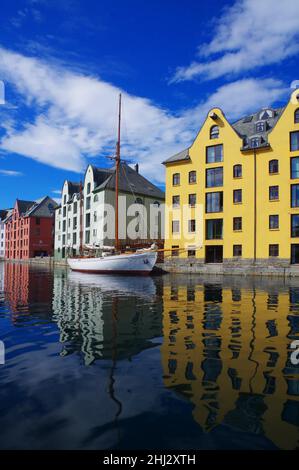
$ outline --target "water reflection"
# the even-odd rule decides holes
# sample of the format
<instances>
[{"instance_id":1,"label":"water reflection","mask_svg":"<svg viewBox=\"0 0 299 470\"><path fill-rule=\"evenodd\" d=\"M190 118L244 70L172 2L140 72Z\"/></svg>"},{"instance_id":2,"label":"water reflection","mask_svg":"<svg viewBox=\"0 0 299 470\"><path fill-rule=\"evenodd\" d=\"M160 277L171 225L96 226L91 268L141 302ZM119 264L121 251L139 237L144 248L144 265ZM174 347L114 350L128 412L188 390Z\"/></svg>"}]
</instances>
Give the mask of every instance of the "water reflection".
<instances>
[{"instance_id":1,"label":"water reflection","mask_svg":"<svg viewBox=\"0 0 299 470\"><path fill-rule=\"evenodd\" d=\"M10 366L1 370L8 392L2 403L4 410L10 409L10 401L15 400L6 423L14 437L14 423L20 420L22 413L16 404L27 392L42 404L41 410L27 405L27 422L43 418L46 424L51 418L45 412L57 413L57 427L53 426L52 444L63 448L71 445L92 448L97 446L130 448L131 439L141 447L181 448L183 435L185 448L228 448L270 448L294 449L299 446L299 367L290 363L290 342L299 338L299 289L296 281L188 276L178 275L153 278L82 275L59 269L51 272L23 264L0 263L0 332L8 330L7 315L12 323L9 337L12 347ZM137 431L148 414L155 427L144 426L142 435ZM35 372L30 362L42 357L44 368ZM84 410L76 427L71 420L84 403ZM41 434L37 432L33 446L45 446ZM13 446L9 431L3 445ZM56 383L55 377L67 377L66 384ZM36 356L32 345L35 331L37 337ZM29 433L24 424L23 446L29 447L24 435ZM56 395L56 404L51 408L52 395ZM114 426L117 432L117 438L110 432ZM101 392L94 388L99 381ZM18 375L22 371L21 383Z\"/></svg>"},{"instance_id":2,"label":"water reflection","mask_svg":"<svg viewBox=\"0 0 299 470\"><path fill-rule=\"evenodd\" d=\"M163 326L164 340L162 348L162 355L165 385L190 399L194 405L193 416L206 432L222 424L237 430L267 436L278 448L291 449L298 447L299 405L299 368L290 363L290 342L299 337L299 302L298 287L290 285L287 289L283 281L237 280L237 286L232 286L231 280L209 282L177 276L165 281L163 295L164 305Z\"/></svg>"}]
</instances>

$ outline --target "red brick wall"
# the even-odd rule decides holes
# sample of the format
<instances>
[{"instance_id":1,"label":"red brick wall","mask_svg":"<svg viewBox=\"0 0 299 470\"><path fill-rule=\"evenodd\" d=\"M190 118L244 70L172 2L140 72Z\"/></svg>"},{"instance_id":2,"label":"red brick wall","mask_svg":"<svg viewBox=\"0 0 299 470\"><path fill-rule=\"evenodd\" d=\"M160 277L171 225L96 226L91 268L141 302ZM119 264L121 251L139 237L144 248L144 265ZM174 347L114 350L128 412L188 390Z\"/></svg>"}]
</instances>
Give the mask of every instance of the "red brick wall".
<instances>
[{"instance_id":1,"label":"red brick wall","mask_svg":"<svg viewBox=\"0 0 299 470\"><path fill-rule=\"evenodd\" d=\"M7 259L26 259L43 254L45 256L53 256L54 246L54 218L20 217L16 208L15 207L11 220L6 225L6 242L5 251Z\"/></svg>"}]
</instances>

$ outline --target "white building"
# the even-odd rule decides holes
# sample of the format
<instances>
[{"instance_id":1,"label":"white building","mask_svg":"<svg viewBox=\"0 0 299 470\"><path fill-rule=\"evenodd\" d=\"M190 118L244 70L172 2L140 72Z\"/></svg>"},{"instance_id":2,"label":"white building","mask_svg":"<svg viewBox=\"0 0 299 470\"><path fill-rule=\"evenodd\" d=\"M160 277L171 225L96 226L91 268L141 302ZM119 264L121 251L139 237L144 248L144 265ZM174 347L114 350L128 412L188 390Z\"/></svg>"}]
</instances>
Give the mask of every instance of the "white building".
<instances>
[{"instance_id":1,"label":"white building","mask_svg":"<svg viewBox=\"0 0 299 470\"><path fill-rule=\"evenodd\" d=\"M5 257L5 227L6 229L5 222L6 220L9 216L11 212L11 210L9 209L3 209L5 210L0 210L0 259Z\"/></svg>"},{"instance_id":2,"label":"white building","mask_svg":"<svg viewBox=\"0 0 299 470\"><path fill-rule=\"evenodd\" d=\"M55 221L55 258L64 258L70 254L78 254L80 247L80 228L82 228L82 246L91 246L114 245L114 235L115 221L108 209L115 206L115 170L99 168L89 165L86 171L81 192L79 183L73 183L66 180L62 188L61 203L56 210ZM119 237L122 245L130 244L130 240L148 241L159 240L163 236L162 232L163 218L161 213L165 198L164 192L141 175L140 176L137 164L134 169L122 162L119 169ZM132 224L134 224L134 236L130 235L132 231ZM80 195L82 195L82 203L80 203ZM82 223L79 222L82 216Z\"/></svg>"}]
</instances>

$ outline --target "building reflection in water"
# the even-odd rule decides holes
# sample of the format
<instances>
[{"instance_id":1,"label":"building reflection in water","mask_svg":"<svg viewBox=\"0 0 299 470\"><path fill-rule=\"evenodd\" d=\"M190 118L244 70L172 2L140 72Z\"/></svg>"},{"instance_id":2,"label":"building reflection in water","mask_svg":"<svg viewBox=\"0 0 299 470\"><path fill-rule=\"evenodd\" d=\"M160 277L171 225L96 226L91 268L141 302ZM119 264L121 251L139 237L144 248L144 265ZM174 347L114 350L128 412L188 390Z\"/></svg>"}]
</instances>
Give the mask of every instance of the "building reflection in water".
<instances>
[{"instance_id":1,"label":"building reflection in water","mask_svg":"<svg viewBox=\"0 0 299 470\"><path fill-rule=\"evenodd\" d=\"M116 420L121 412L122 404L114 390L115 378L114 373L118 361L129 359L143 351L156 345L155 338L162 338L161 357L164 384L167 389L186 398L193 404L193 418L205 432L213 432L218 425L226 426L228 431L242 432L264 437L281 449L293 449L299 446L299 367L290 363L290 342L299 339L299 288L295 281L255 279L187 276L178 275L154 278L82 275L57 269L53 272L41 271L25 264L0 263L0 286L10 307L14 326L25 326L25 320L33 314L39 319L46 319L57 324L60 344L60 356L77 354L86 366L103 359L111 361L109 388L108 393L116 404ZM160 365L153 364L160 375Z\"/></svg>"},{"instance_id":2,"label":"building reflection in water","mask_svg":"<svg viewBox=\"0 0 299 470\"><path fill-rule=\"evenodd\" d=\"M98 359L114 359L117 353L117 360L134 356L143 350L154 346L152 339L162 335L162 302L156 302L156 287L154 282L151 278L96 275L62 272L56 273L54 280L53 311L53 319L57 322L60 332L60 341L64 345L61 354L65 355L78 352L83 354L85 364L88 365Z\"/></svg>"},{"instance_id":3,"label":"building reflection in water","mask_svg":"<svg viewBox=\"0 0 299 470\"><path fill-rule=\"evenodd\" d=\"M0 270L2 264L3 279L2 284L2 288L4 292L6 301L9 303L12 314L12 320L16 323L21 320L22 315L28 313L36 313L43 317L44 307L48 310L48 305L51 303L53 294L53 276L49 276L48 271L42 271L37 267L26 264L18 263L0 263Z\"/></svg>"},{"instance_id":4,"label":"building reflection in water","mask_svg":"<svg viewBox=\"0 0 299 470\"><path fill-rule=\"evenodd\" d=\"M177 276L165 280L163 295L164 302L162 359L163 363L165 385L188 398L194 404L193 417L207 433L221 423L236 430L263 435L281 449L293 449L299 446L299 368L290 363L290 342L295 339L299 340L299 289L296 285L285 288L283 281L248 281L239 279L235 288L232 279L209 281Z\"/></svg>"}]
</instances>

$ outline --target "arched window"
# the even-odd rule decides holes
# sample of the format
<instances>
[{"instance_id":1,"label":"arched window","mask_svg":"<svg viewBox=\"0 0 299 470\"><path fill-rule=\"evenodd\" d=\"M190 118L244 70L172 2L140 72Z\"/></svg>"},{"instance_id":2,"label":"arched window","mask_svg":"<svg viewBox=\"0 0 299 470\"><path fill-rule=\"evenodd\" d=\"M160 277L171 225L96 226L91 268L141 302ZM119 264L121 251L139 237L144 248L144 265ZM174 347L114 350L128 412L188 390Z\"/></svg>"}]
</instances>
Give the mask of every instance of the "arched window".
<instances>
[{"instance_id":1,"label":"arched window","mask_svg":"<svg viewBox=\"0 0 299 470\"><path fill-rule=\"evenodd\" d=\"M297 123L298 125L299 121L299 108L295 110L294 117L294 123Z\"/></svg>"},{"instance_id":2,"label":"arched window","mask_svg":"<svg viewBox=\"0 0 299 470\"><path fill-rule=\"evenodd\" d=\"M135 204L143 204L143 202L141 198L139 197L138 196L135 200Z\"/></svg>"},{"instance_id":3,"label":"arched window","mask_svg":"<svg viewBox=\"0 0 299 470\"><path fill-rule=\"evenodd\" d=\"M97 193L94 197L94 202L97 202L98 201L98 197Z\"/></svg>"},{"instance_id":4,"label":"arched window","mask_svg":"<svg viewBox=\"0 0 299 470\"><path fill-rule=\"evenodd\" d=\"M87 185L87 194L90 194L91 189L91 185L90 181Z\"/></svg>"},{"instance_id":5,"label":"arched window","mask_svg":"<svg viewBox=\"0 0 299 470\"><path fill-rule=\"evenodd\" d=\"M269 161L269 172L270 174L274 174L278 173L279 169L279 164L277 159L272 159L274 160Z\"/></svg>"},{"instance_id":6,"label":"arched window","mask_svg":"<svg viewBox=\"0 0 299 470\"><path fill-rule=\"evenodd\" d=\"M236 164L235 166L234 164L233 171L233 177L236 178L241 178L242 176L242 165L240 164Z\"/></svg>"},{"instance_id":7,"label":"arched window","mask_svg":"<svg viewBox=\"0 0 299 470\"><path fill-rule=\"evenodd\" d=\"M219 126L215 125L210 128L210 139L215 139L219 138Z\"/></svg>"},{"instance_id":8,"label":"arched window","mask_svg":"<svg viewBox=\"0 0 299 470\"><path fill-rule=\"evenodd\" d=\"M190 171L189 174L189 183L196 183L196 171Z\"/></svg>"}]
</instances>

